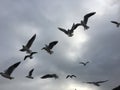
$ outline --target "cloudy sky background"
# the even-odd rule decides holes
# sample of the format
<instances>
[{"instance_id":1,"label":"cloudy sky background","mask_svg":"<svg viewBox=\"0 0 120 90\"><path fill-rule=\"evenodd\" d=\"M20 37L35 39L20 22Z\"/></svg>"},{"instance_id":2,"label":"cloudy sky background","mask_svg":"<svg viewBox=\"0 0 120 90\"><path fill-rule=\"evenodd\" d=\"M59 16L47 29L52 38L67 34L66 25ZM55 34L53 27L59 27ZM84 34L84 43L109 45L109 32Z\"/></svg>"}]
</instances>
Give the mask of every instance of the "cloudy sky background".
<instances>
[{"instance_id":1,"label":"cloudy sky background","mask_svg":"<svg viewBox=\"0 0 120 90\"><path fill-rule=\"evenodd\" d=\"M34 90L75 90L75 88L78 90L110 90L120 84L120 65L119 67L120 61L120 28L116 28L114 24L110 23L111 20L115 20L120 22L120 0L0 0L0 54L0 71L4 71L6 69L11 65L19 61L22 61L18 68L14 71L12 75L16 79L12 80L9 80L0 76L0 90L27 90L25 89ZM84 31L83 27L78 27L74 33L74 37L69 37L62 32L57 29L57 27L67 28L65 29L71 28L72 24L80 22L85 14L90 12L96 12L96 14L90 18L88 24L91 28L87 30L89 31ZM28 59L24 62L23 59L26 54L18 50L36 33L37 37L31 48L34 51L40 52L35 55L33 59ZM53 48L54 54L50 55L41 49L44 45L55 40L59 40L58 44ZM55 80L53 79L49 79L43 80L39 78L48 73L55 73L59 75L59 79ZM82 82L93 81L98 81L101 80L110 80L99 87L93 85L89 85ZM33 75L35 79L31 80L24 78L32 68L35 68ZM69 74L74 74L78 77L75 79L64 79ZM90 61L90 63L85 67L79 64L80 61Z\"/></svg>"}]
</instances>

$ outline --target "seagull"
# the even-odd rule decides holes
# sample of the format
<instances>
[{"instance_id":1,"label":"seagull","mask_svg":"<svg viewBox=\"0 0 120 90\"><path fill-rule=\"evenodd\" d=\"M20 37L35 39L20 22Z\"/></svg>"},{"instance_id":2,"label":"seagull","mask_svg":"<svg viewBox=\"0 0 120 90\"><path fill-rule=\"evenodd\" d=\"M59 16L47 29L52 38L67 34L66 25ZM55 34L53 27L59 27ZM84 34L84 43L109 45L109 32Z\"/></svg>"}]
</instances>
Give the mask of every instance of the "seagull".
<instances>
[{"instance_id":1,"label":"seagull","mask_svg":"<svg viewBox=\"0 0 120 90\"><path fill-rule=\"evenodd\" d=\"M33 54L36 54L38 52L34 52L30 53L30 54L25 56L24 59L25 60L28 58L32 59L33 58Z\"/></svg>"},{"instance_id":2,"label":"seagull","mask_svg":"<svg viewBox=\"0 0 120 90\"><path fill-rule=\"evenodd\" d=\"M119 27L120 25L120 23L116 21L112 21L110 22L116 24L116 27Z\"/></svg>"},{"instance_id":3,"label":"seagull","mask_svg":"<svg viewBox=\"0 0 120 90\"><path fill-rule=\"evenodd\" d=\"M116 87L111 90L120 90L120 85Z\"/></svg>"},{"instance_id":4,"label":"seagull","mask_svg":"<svg viewBox=\"0 0 120 90\"><path fill-rule=\"evenodd\" d=\"M12 79L14 79L14 77L11 77L12 72L16 69L14 68L18 68L16 67L22 62L18 62L12 65L7 69L3 72L0 72L0 75L11 80Z\"/></svg>"},{"instance_id":5,"label":"seagull","mask_svg":"<svg viewBox=\"0 0 120 90\"><path fill-rule=\"evenodd\" d=\"M76 79L76 76L74 75L68 75L67 74L66 79L70 77L71 78L75 77Z\"/></svg>"},{"instance_id":6,"label":"seagull","mask_svg":"<svg viewBox=\"0 0 120 90\"><path fill-rule=\"evenodd\" d=\"M86 62L79 62L79 64L83 64L85 66L90 62L88 61Z\"/></svg>"},{"instance_id":7,"label":"seagull","mask_svg":"<svg viewBox=\"0 0 120 90\"><path fill-rule=\"evenodd\" d=\"M34 69L31 69L29 72L28 76L25 77L32 79L35 77L32 77L32 72L33 74Z\"/></svg>"},{"instance_id":8,"label":"seagull","mask_svg":"<svg viewBox=\"0 0 120 90\"><path fill-rule=\"evenodd\" d=\"M22 46L22 50L21 48L20 51L25 52L25 51L30 54L32 51L31 49L30 51L30 48L34 41L36 37L36 34L34 34L32 38L29 40L27 44Z\"/></svg>"},{"instance_id":9,"label":"seagull","mask_svg":"<svg viewBox=\"0 0 120 90\"><path fill-rule=\"evenodd\" d=\"M57 41L52 41L54 42L50 42L49 45L46 45L45 43L45 47L44 47L40 50L45 50L50 54L52 54L54 52L50 50L59 42Z\"/></svg>"},{"instance_id":10,"label":"seagull","mask_svg":"<svg viewBox=\"0 0 120 90\"><path fill-rule=\"evenodd\" d=\"M103 81L99 81L95 82L87 82L85 83L92 84L98 86L100 86L100 83L103 83L109 81L107 80Z\"/></svg>"},{"instance_id":11,"label":"seagull","mask_svg":"<svg viewBox=\"0 0 120 90\"><path fill-rule=\"evenodd\" d=\"M75 24L74 22L72 26L70 30L69 28L68 30L58 27L59 30L63 32L70 37L74 36L73 35L74 30L79 26L82 24L79 23Z\"/></svg>"},{"instance_id":12,"label":"seagull","mask_svg":"<svg viewBox=\"0 0 120 90\"><path fill-rule=\"evenodd\" d=\"M59 78L58 75L54 74L47 74L41 77L42 79L51 78L55 78L55 79Z\"/></svg>"},{"instance_id":13,"label":"seagull","mask_svg":"<svg viewBox=\"0 0 120 90\"><path fill-rule=\"evenodd\" d=\"M89 29L89 26L87 26L88 18L95 14L96 14L96 12L92 12L90 13L89 13L84 16L84 20L81 20L81 24L84 28L84 30Z\"/></svg>"}]
</instances>

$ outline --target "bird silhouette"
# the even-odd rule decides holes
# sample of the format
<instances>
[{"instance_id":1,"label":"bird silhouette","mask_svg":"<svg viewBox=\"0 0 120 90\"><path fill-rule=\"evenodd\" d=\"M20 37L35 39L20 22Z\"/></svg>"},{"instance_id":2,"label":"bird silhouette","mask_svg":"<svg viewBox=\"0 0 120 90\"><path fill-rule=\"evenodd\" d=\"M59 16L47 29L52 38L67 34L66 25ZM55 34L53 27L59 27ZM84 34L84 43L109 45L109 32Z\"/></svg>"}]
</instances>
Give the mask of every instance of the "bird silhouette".
<instances>
[{"instance_id":1,"label":"bird silhouette","mask_svg":"<svg viewBox=\"0 0 120 90\"><path fill-rule=\"evenodd\" d=\"M116 27L119 27L120 25L120 23L116 21L112 21L110 22L116 24Z\"/></svg>"},{"instance_id":2,"label":"bird silhouette","mask_svg":"<svg viewBox=\"0 0 120 90\"><path fill-rule=\"evenodd\" d=\"M30 54L25 56L24 59L25 60L28 58L32 59L33 58L33 54L36 54L38 52L31 52Z\"/></svg>"},{"instance_id":3,"label":"bird silhouette","mask_svg":"<svg viewBox=\"0 0 120 90\"><path fill-rule=\"evenodd\" d=\"M79 64L83 64L85 66L90 62L88 61L86 62L79 62Z\"/></svg>"},{"instance_id":4,"label":"bird silhouette","mask_svg":"<svg viewBox=\"0 0 120 90\"><path fill-rule=\"evenodd\" d=\"M14 79L14 77L11 77L12 72L16 69L14 68L18 68L16 67L22 62L18 62L12 65L7 69L3 72L0 72L0 75L11 80L12 79Z\"/></svg>"},{"instance_id":5,"label":"bird silhouette","mask_svg":"<svg viewBox=\"0 0 120 90\"><path fill-rule=\"evenodd\" d=\"M32 74L34 70L34 68L30 70L28 75L26 77L31 79L35 78L32 76Z\"/></svg>"},{"instance_id":6,"label":"bird silhouette","mask_svg":"<svg viewBox=\"0 0 120 90\"><path fill-rule=\"evenodd\" d=\"M116 87L111 90L120 90L120 85Z\"/></svg>"},{"instance_id":7,"label":"bird silhouette","mask_svg":"<svg viewBox=\"0 0 120 90\"><path fill-rule=\"evenodd\" d=\"M74 36L73 35L74 30L79 26L82 25L80 23L76 23L76 25L74 22L72 26L70 30L69 28L68 30L58 27L59 30L63 32L70 37Z\"/></svg>"},{"instance_id":8,"label":"bird silhouette","mask_svg":"<svg viewBox=\"0 0 120 90\"><path fill-rule=\"evenodd\" d=\"M27 42L27 44L22 46L22 50L21 48L20 51L25 52L26 50L27 53L31 53L33 51L31 50L30 49L30 48L34 41L36 37L36 34L34 34L31 39Z\"/></svg>"},{"instance_id":9,"label":"bird silhouette","mask_svg":"<svg viewBox=\"0 0 120 90\"><path fill-rule=\"evenodd\" d=\"M40 50L45 50L46 51L50 54L54 53L53 52L51 49L59 42L57 41L52 41L54 42L50 42L49 45L46 45L45 43L45 47L44 47Z\"/></svg>"},{"instance_id":10,"label":"bird silhouette","mask_svg":"<svg viewBox=\"0 0 120 90\"><path fill-rule=\"evenodd\" d=\"M105 80L103 81L92 82L87 82L85 83L92 84L98 86L100 86L100 83L104 83L108 81L109 80Z\"/></svg>"},{"instance_id":11,"label":"bird silhouette","mask_svg":"<svg viewBox=\"0 0 120 90\"><path fill-rule=\"evenodd\" d=\"M57 74L47 74L43 76L42 75L41 79L52 78L58 79L59 78Z\"/></svg>"},{"instance_id":12,"label":"bird silhouette","mask_svg":"<svg viewBox=\"0 0 120 90\"><path fill-rule=\"evenodd\" d=\"M74 78L72 77L76 78L76 76L74 75L68 75L67 74L66 79L69 78Z\"/></svg>"},{"instance_id":13,"label":"bird silhouette","mask_svg":"<svg viewBox=\"0 0 120 90\"><path fill-rule=\"evenodd\" d=\"M96 12L92 12L90 13L89 13L84 16L84 20L81 20L81 24L84 28L84 30L89 29L89 25L88 27L87 24L89 17L90 17L95 14L96 14Z\"/></svg>"}]
</instances>

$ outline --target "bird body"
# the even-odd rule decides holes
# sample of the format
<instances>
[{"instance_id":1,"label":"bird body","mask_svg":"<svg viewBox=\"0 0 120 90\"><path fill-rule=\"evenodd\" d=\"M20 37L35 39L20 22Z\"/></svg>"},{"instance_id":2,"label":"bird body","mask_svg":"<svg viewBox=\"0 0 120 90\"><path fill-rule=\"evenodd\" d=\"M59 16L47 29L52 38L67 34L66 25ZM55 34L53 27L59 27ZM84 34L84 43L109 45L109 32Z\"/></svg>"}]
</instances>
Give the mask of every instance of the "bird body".
<instances>
[{"instance_id":1,"label":"bird body","mask_svg":"<svg viewBox=\"0 0 120 90\"><path fill-rule=\"evenodd\" d=\"M54 53L53 52L51 49L58 43L58 41L54 41L50 43L48 44L50 45L46 45L45 43L45 47L44 47L40 50L45 50L46 51L50 54Z\"/></svg>"},{"instance_id":2,"label":"bird body","mask_svg":"<svg viewBox=\"0 0 120 90\"><path fill-rule=\"evenodd\" d=\"M35 79L34 78L32 75L32 74L34 70L35 69L31 69L29 72L29 73L26 77L31 79Z\"/></svg>"},{"instance_id":3,"label":"bird body","mask_svg":"<svg viewBox=\"0 0 120 90\"><path fill-rule=\"evenodd\" d=\"M38 52L31 52L30 54L25 56L24 59L25 60L28 58L32 59L33 58L33 54L36 54Z\"/></svg>"},{"instance_id":4,"label":"bird body","mask_svg":"<svg viewBox=\"0 0 120 90\"><path fill-rule=\"evenodd\" d=\"M97 12L92 12L90 13L89 13L85 15L83 20L81 20L81 24L84 28L84 30L85 30L89 29L89 25L88 27L87 24L89 17L90 17L96 13Z\"/></svg>"},{"instance_id":5,"label":"bird body","mask_svg":"<svg viewBox=\"0 0 120 90\"><path fill-rule=\"evenodd\" d=\"M0 75L11 80L12 79L14 79L14 77L11 77L12 72L16 69L14 68L18 68L16 67L21 63L19 62L16 63L12 65L7 69L3 72L0 72Z\"/></svg>"},{"instance_id":6,"label":"bird body","mask_svg":"<svg viewBox=\"0 0 120 90\"><path fill-rule=\"evenodd\" d=\"M31 45L32 45L36 37L36 34L34 34L32 38L29 40L27 44L22 46L22 50L21 48L20 51L25 52L26 50L27 53L31 53L33 51L31 50L30 49Z\"/></svg>"},{"instance_id":7,"label":"bird body","mask_svg":"<svg viewBox=\"0 0 120 90\"><path fill-rule=\"evenodd\" d=\"M57 74L47 74L41 77L42 79L51 78L55 78L55 79L59 78Z\"/></svg>"}]
</instances>

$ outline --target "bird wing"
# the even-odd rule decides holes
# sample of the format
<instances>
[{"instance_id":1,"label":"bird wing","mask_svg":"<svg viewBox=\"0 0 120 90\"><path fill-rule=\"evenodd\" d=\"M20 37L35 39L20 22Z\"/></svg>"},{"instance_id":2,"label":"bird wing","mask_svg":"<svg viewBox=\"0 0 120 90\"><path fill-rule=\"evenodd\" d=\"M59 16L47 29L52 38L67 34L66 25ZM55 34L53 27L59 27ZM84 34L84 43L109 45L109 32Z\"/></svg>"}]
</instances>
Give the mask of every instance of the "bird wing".
<instances>
[{"instance_id":1,"label":"bird wing","mask_svg":"<svg viewBox=\"0 0 120 90\"><path fill-rule=\"evenodd\" d=\"M50 43L49 44L49 49L52 49L54 46L55 45L59 42L58 41L54 41Z\"/></svg>"},{"instance_id":2,"label":"bird wing","mask_svg":"<svg viewBox=\"0 0 120 90\"><path fill-rule=\"evenodd\" d=\"M47 74L41 77L43 79L50 78L52 76L49 74Z\"/></svg>"},{"instance_id":3,"label":"bird wing","mask_svg":"<svg viewBox=\"0 0 120 90\"><path fill-rule=\"evenodd\" d=\"M18 62L14 64L9 67L8 69L4 71L6 73L4 74L11 75L11 73L16 69L14 68L18 68L16 67L22 62Z\"/></svg>"},{"instance_id":4,"label":"bird wing","mask_svg":"<svg viewBox=\"0 0 120 90\"><path fill-rule=\"evenodd\" d=\"M66 79L71 76L69 74L68 76L67 74Z\"/></svg>"},{"instance_id":5,"label":"bird wing","mask_svg":"<svg viewBox=\"0 0 120 90\"><path fill-rule=\"evenodd\" d=\"M30 55L26 55L24 58L25 61L29 56Z\"/></svg>"},{"instance_id":6,"label":"bird wing","mask_svg":"<svg viewBox=\"0 0 120 90\"><path fill-rule=\"evenodd\" d=\"M32 52L31 55L38 53L39 52Z\"/></svg>"},{"instance_id":7,"label":"bird wing","mask_svg":"<svg viewBox=\"0 0 120 90\"><path fill-rule=\"evenodd\" d=\"M81 64L85 65L85 63L83 62L79 62L79 64Z\"/></svg>"},{"instance_id":8,"label":"bird wing","mask_svg":"<svg viewBox=\"0 0 120 90\"><path fill-rule=\"evenodd\" d=\"M51 75L51 76L56 79L57 78L59 78L57 74L55 74Z\"/></svg>"},{"instance_id":9,"label":"bird wing","mask_svg":"<svg viewBox=\"0 0 120 90\"><path fill-rule=\"evenodd\" d=\"M85 24L87 24L88 18L95 14L97 12L92 12L90 13L89 13L84 16L84 20Z\"/></svg>"},{"instance_id":10,"label":"bird wing","mask_svg":"<svg viewBox=\"0 0 120 90\"><path fill-rule=\"evenodd\" d=\"M96 83L103 83L109 81L107 80L103 81L99 81Z\"/></svg>"},{"instance_id":11,"label":"bird wing","mask_svg":"<svg viewBox=\"0 0 120 90\"><path fill-rule=\"evenodd\" d=\"M81 25L80 23L74 24L74 22L71 28L72 33L77 27Z\"/></svg>"},{"instance_id":12,"label":"bird wing","mask_svg":"<svg viewBox=\"0 0 120 90\"><path fill-rule=\"evenodd\" d=\"M32 76L32 74L34 70L33 68L31 71L30 69L29 76Z\"/></svg>"},{"instance_id":13,"label":"bird wing","mask_svg":"<svg viewBox=\"0 0 120 90\"><path fill-rule=\"evenodd\" d=\"M71 75L71 76L76 78L76 76L75 75Z\"/></svg>"},{"instance_id":14,"label":"bird wing","mask_svg":"<svg viewBox=\"0 0 120 90\"><path fill-rule=\"evenodd\" d=\"M65 30L67 29L65 29L58 27L58 29L66 34L69 33Z\"/></svg>"},{"instance_id":15,"label":"bird wing","mask_svg":"<svg viewBox=\"0 0 120 90\"><path fill-rule=\"evenodd\" d=\"M31 46L36 37L36 35L35 33L31 39L30 39L26 45L27 48L29 49Z\"/></svg>"},{"instance_id":16,"label":"bird wing","mask_svg":"<svg viewBox=\"0 0 120 90\"><path fill-rule=\"evenodd\" d=\"M111 23L117 24L119 23L115 21L111 21Z\"/></svg>"}]
</instances>

